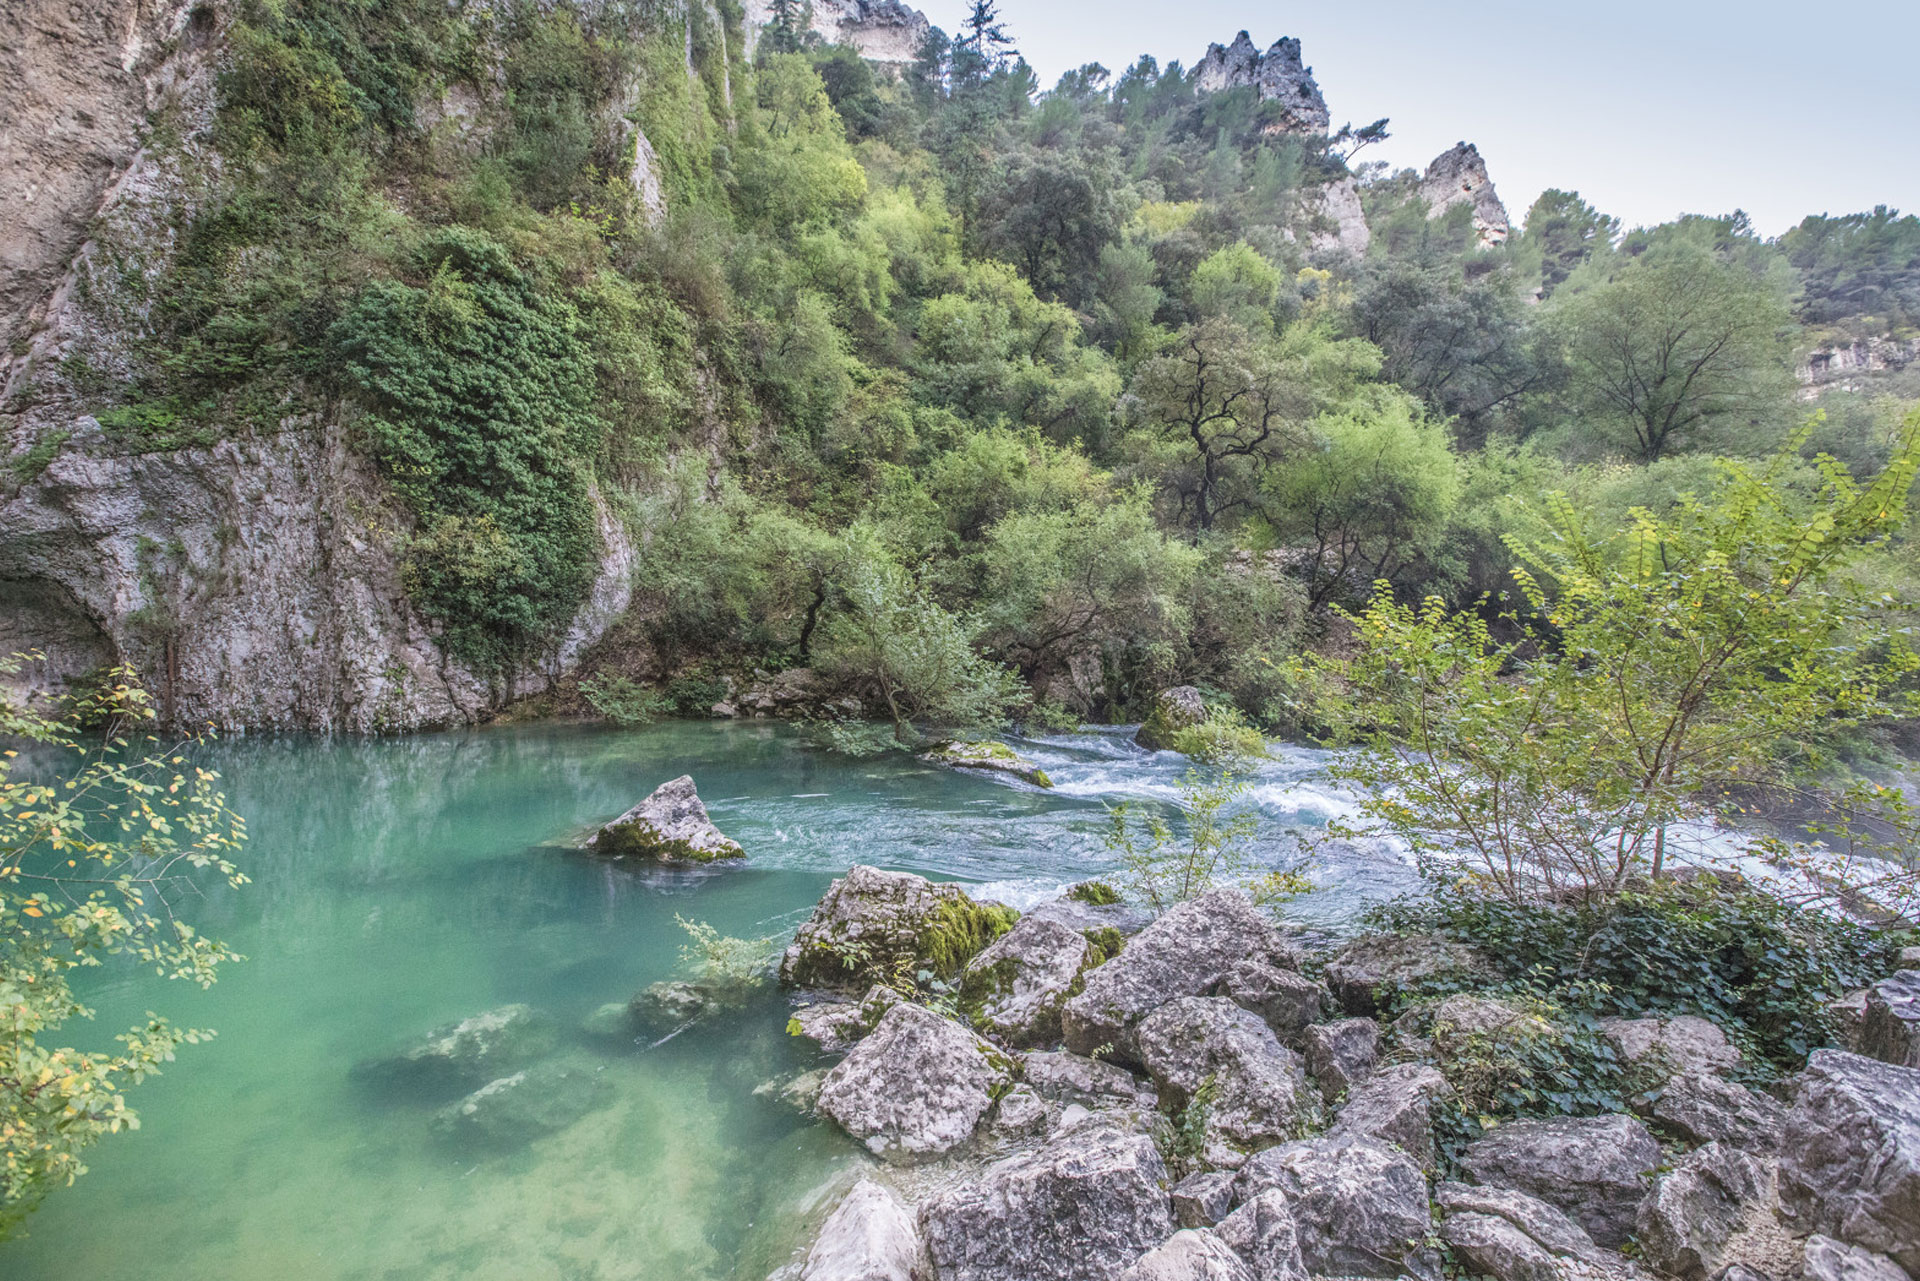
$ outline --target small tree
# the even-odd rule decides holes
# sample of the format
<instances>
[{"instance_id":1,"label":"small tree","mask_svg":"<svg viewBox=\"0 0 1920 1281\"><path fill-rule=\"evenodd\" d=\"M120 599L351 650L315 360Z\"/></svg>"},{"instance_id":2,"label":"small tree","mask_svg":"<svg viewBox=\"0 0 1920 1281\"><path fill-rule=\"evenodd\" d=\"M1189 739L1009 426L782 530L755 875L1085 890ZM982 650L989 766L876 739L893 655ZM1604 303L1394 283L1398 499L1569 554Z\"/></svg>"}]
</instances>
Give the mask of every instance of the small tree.
<instances>
[{"instance_id":1,"label":"small tree","mask_svg":"<svg viewBox=\"0 0 1920 1281\"><path fill-rule=\"evenodd\" d=\"M211 985L221 962L238 958L224 945L204 937L174 913L194 871L208 872L237 887L247 880L230 859L244 840L244 824L214 787L218 776L123 730L152 721L152 708L128 669L114 669L60 718L42 714L0 684L0 738L27 745L47 782L15 778L18 750L0 754L0 1237L4 1237L49 1189L84 1174L83 1152L99 1139L139 1125L122 1092L171 1062L180 1043L196 1043L212 1033L176 1028L155 1014L119 1037L120 1050L96 1053L41 1042L71 1019L93 1016L68 985L72 970L124 955L166 977ZM0 656L0 677L16 676L35 655ZM81 725L109 725L108 738L88 749Z\"/></svg>"},{"instance_id":2,"label":"small tree","mask_svg":"<svg viewBox=\"0 0 1920 1281\"><path fill-rule=\"evenodd\" d=\"M1448 611L1439 599L1405 607L1384 584L1356 623L1358 652L1351 660L1322 662L1350 691L1343 714L1354 743L1334 772L1366 789L1365 813L1418 850L1467 854L1500 891L1518 901L1541 889L1604 898L1639 876L1664 874L1672 824L1711 817L1728 789L1780 777L1790 747L1914 705L1898 688L1920 665L1894 613L1901 602L1850 588L1847 570L1899 528L1920 459L1920 414L1915 414L1890 466L1863 484L1830 459L1819 460L1820 492L1803 505L1788 492L1804 433L1763 466L1726 461L1721 489L1708 499L1689 495L1666 517L1636 509L1629 526L1606 540L1588 534L1564 499L1550 499L1544 537L1510 540L1528 612L1506 617L1500 640L1481 613Z\"/></svg>"}]
</instances>

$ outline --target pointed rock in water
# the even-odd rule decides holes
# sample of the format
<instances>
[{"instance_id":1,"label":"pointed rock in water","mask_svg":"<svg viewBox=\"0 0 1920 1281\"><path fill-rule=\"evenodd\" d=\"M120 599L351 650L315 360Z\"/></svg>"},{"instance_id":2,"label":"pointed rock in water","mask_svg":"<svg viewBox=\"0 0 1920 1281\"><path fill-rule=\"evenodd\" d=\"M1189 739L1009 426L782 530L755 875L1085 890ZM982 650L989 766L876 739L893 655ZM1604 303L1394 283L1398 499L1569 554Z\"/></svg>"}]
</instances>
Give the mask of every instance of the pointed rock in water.
<instances>
[{"instance_id":1,"label":"pointed rock in water","mask_svg":"<svg viewBox=\"0 0 1920 1281\"><path fill-rule=\"evenodd\" d=\"M455 1142L495 1148L517 1145L570 1125L612 1100L612 1084L587 1063L542 1063L491 1082L434 1115L430 1126L439 1137Z\"/></svg>"},{"instance_id":2,"label":"pointed rock in water","mask_svg":"<svg viewBox=\"0 0 1920 1281\"><path fill-rule=\"evenodd\" d=\"M664 784L633 808L600 829L588 844L596 853L617 858L631 857L669 862L709 863L716 860L745 857L743 848L714 827L690 776L683 775Z\"/></svg>"},{"instance_id":3,"label":"pointed rock in water","mask_svg":"<svg viewBox=\"0 0 1920 1281\"><path fill-rule=\"evenodd\" d=\"M927 968L942 979L954 979L981 949L1012 927L1019 914L1001 905L976 903L957 885L856 864L831 886L782 958L780 980L791 986L863 990Z\"/></svg>"},{"instance_id":4,"label":"pointed rock in water","mask_svg":"<svg viewBox=\"0 0 1920 1281\"><path fill-rule=\"evenodd\" d=\"M392 1055L360 1062L351 1072L357 1080L383 1088L445 1093L474 1087L510 1073L550 1052L555 1040L551 1025L526 1004L510 1004L434 1029L412 1045Z\"/></svg>"},{"instance_id":5,"label":"pointed rock in water","mask_svg":"<svg viewBox=\"0 0 1920 1281\"><path fill-rule=\"evenodd\" d=\"M827 1076L816 1105L819 1112L832 1119L881 1158L903 1165L934 1159L968 1142L998 1096L1012 1083L1015 1065L1007 1056L962 1027L923 1008L904 1003L889 1009L872 1034L861 1041Z\"/></svg>"},{"instance_id":6,"label":"pointed rock in water","mask_svg":"<svg viewBox=\"0 0 1920 1281\"><path fill-rule=\"evenodd\" d=\"M861 1179L823 1225L800 1272L798 1281L924 1281L929 1276L924 1244L912 1213L888 1190L871 1179Z\"/></svg>"},{"instance_id":7,"label":"pointed rock in water","mask_svg":"<svg viewBox=\"0 0 1920 1281\"><path fill-rule=\"evenodd\" d=\"M1005 744L993 741L952 742L941 745L921 755L920 759L928 763L963 769L974 769L1008 774L1043 788L1050 788L1054 785L1043 769L1029 759L1021 756Z\"/></svg>"}]
</instances>

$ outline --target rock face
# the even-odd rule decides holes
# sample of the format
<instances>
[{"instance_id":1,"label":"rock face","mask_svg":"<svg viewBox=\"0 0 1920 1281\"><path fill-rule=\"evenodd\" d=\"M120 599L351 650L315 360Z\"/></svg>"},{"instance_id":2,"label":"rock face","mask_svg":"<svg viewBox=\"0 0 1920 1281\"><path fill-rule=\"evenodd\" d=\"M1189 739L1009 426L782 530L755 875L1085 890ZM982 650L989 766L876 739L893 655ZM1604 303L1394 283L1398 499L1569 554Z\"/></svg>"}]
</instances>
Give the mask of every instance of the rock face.
<instances>
[{"instance_id":1,"label":"rock face","mask_svg":"<svg viewBox=\"0 0 1920 1281\"><path fill-rule=\"evenodd\" d=\"M1698 1016L1684 1015L1671 1018L1600 1019L1599 1030L1627 1063L1640 1063L1656 1056L1670 1064L1676 1071L1698 1073L1719 1073L1736 1066L1742 1058L1717 1025Z\"/></svg>"},{"instance_id":2,"label":"rock face","mask_svg":"<svg viewBox=\"0 0 1920 1281\"><path fill-rule=\"evenodd\" d=\"M1288 37L1276 41L1263 55L1256 49L1247 31L1240 31L1231 46L1212 44L1195 68L1196 86L1201 92L1217 92L1247 86L1255 87L1262 100L1278 102L1283 108L1282 128L1290 132L1318 132L1327 130L1330 120L1328 109L1310 68L1303 66L1300 40Z\"/></svg>"},{"instance_id":3,"label":"rock face","mask_svg":"<svg viewBox=\"0 0 1920 1281\"><path fill-rule=\"evenodd\" d=\"M1600 1248L1580 1226L1545 1201L1511 1189L1474 1187L1457 1183L1444 1183L1435 1190L1435 1203L1443 1215L1438 1234L1473 1270L1499 1281L1568 1281L1612 1274L1624 1277L1631 1271L1624 1259Z\"/></svg>"},{"instance_id":4,"label":"rock face","mask_svg":"<svg viewBox=\"0 0 1920 1281\"><path fill-rule=\"evenodd\" d=\"M920 1221L938 1277L943 1281L1114 1281L1142 1255L1174 1233L1165 1187L1167 1170L1152 1139L1094 1119L1072 1128L1040 1151L1010 1157L989 1167L977 1180L939 1194L921 1208Z\"/></svg>"},{"instance_id":5,"label":"rock face","mask_svg":"<svg viewBox=\"0 0 1920 1281\"><path fill-rule=\"evenodd\" d=\"M1660 1179L1638 1210L1636 1235L1646 1261L1661 1271L1681 1277L1705 1277L1715 1273L1730 1260L1725 1255L1729 1243L1754 1215L1764 1212L1762 1202L1771 1190L1771 1179L1754 1157L1714 1142L1688 1155L1673 1171Z\"/></svg>"},{"instance_id":6,"label":"rock face","mask_svg":"<svg viewBox=\"0 0 1920 1281\"><path fill-rule=\"evenodd\" d=\"M1303 1034L1303 1049L1308 1069L1313 1076L1325 1101L1330 1103L1349 1093L1353 1087L1372 1072L1378 1059L1380 1035L1379 1025L1371 1018L1352 1018L1309 1027Z\"/></svg>"},{"instance_id":7,"label":"rock face","mask_svg":"<svg viewBox=\"0 0 1920 1281\"><path fill-rule=\"evenodd\" d=\"M1421 982L1450 974L1475 972L1483 967L1473 950L1438 935L1375 935L1355 941L1326 965L1326 978L1336 1000L1350 1015L1367 1016L1383 1011L1403 990Z\"/></svg>"},{"instance_id":8,"label":"rock face","mask_svg":"<svg viewBox=\"0 0 1920 1281\"><path fill-rule=\"evenodd\" d=\"M905 1164L936 1158L968 1142L998 1095L1012 1083L1012 1061L963 1028L920 1007L902 1003L889 1010L871 1035L860 1042L826 1077L816 1105L819 1112L832 1119L884 1160Z\"/></svg>"},{"instance_id":9,"label":"rock face","mask_svg":"<svg viewBox=\"0 0 1920 1281\"><path fill-rule=\"evenodd\" d=\"M1307 1272L1299 1244L1299 1229L1286 1195L1277 1188L1270 1188L1253 1196L1219 1223L1218 1235L1250 1264L1255 1277L1262 1281L1306 1281Z\"/></svg>"},{"instance_id":10,"label":"rock face","mask_svg":"<svg viewBox=\"0 0 1920 1281\"><path fill-rule=\"evenodd\" d=\"M783 956L780 979L789 985L865 990L876 982L885 982L904 966L909 976L918 968L929 967L952 978L981 948L1013 924L1013 912L977 905L956 885L856 864L830 887Z\"/></svg>"},{"instance_id":11,"label":"rock face","mask_svg":"<svg viewBox=\"0 0 1920 1281\"><path fill-rule=\"evenodd\" d=\"M406 1048L390 1056L361 1062L352 1070L355 1078L380 1087L438 1092L472 1088L507 1075L547 1053L554 1041L552 1028L528 1005L513 1003L436 1029Z\"/></svg>"},{"instance_id":12,"label":"rock face","mask_svg":"<svg viewBox=\"0 0 1920 1281\"><path fill-rule=\"evenodd\" d=\"M1920 1068L1920 970L1907 969L1868 988L1859 1033L1860 1052L1866 1056L1903 1067Z\"/></svg>"},{"instance_id":13,"label":"rock face","mask_svg":"<svg viewBox=\"0 0 1920 1281\"><path fill-rule=\"evenodd\" d=\"M871 1179L861 1179L822 1226L800 1273L799 1281L929 1281L930 1273L915 1218L893 1194Z\"/></svg>"},{"instance_id":14,"label":"rock face","mask_svg":"<svg viewBox=\"0 0 1920 1281\"><path fill-rule=\"evenodd\" d=\"M611 1101L613 1085L587 1064L546 1062L493 1081L436 1113L429 1124L437 1135L452 1142L485 1147L512 1147L566 1127Z\"/></svg>"},{"instance_id":15,"label":"rock face","mask_svg":"<svg viewBox=\"0 0 1920 1281\"><path fill-rule=\"evenodd\" d=\"M1085 936L1056 921L1027 916L1010 930L975 956L968 964L961 999L980 1002L976 1025L1015 1046L1033 1046L1060 1039L1060 1010L1091 958L1092 950Z\"/></svg>"},{"instance_id":16,"label":"rock face","mask_svg":"<svg viewBox=\"0 0 1920 1281\"><path fill-rule=\"evenodd\" d=\"M1175 1112L1196 1103L1204 1108L1201 1136L1202 1158L1216 1168L1241 1165L1246 1154L1292 1137L1302 1124L1305 1082L1297 1059L1258 1017L1223 998L1186 997L1163 1005L1139 1025L1137 1036L1140 1057L1160 1089L1161 1103Z\"/></svg>"},{"instance_id":17,"label":"rock face","mask_svg":"<svg viewBox=\"0 0 1920 1281\"><path fill-rule=\"evenodd\" d=\"M1511 231L1507 211L1498 197L1483 160L1474 145L1463 142L1431 161L1416 193L1428 204L1429 217L1437 217L1457 204L1470 205L1479 245L1484 248L1504 243Z\"/></svg>"},{"instance_id":18,"label":"rock face","mask_svg":"<svg viewBox=\"0 0 1920 1281\"><path fill-rule=\"evenodd\" d=\"M1872 386L1886 375L1899 372L1920 360L1920 338L1897 338L1890 335L1878 335L1821 348L1811 352L1798 372L1801 399L1814 399L1829 391L1856 392Z\"/></svg>"},{"instance_id":19,"label":"rock face","mask_svg":"<svg viewBox=\"0 0 1920 1281\"><path fill-rule=\"evenodd\" d=\"M1182 1230L1140 1258L1121 1275L1120 1281L1258 1281L1239 1255L1214 1233L1203 1228Z\"/></svg>"},{"instance_id":20,"label":"rock face","mask_svg":"<svg viewBox=\"0 0 1920 1281\"><path fill-rule=\"evenodd\" d=\"M1440 1071L1422 1064L1399 1064L1382 1070L1367 1078L1351 1093L1337 1116L1330 1133L1393 1144L1408 1154L1423 1169L1430 1169L1435 1163L1433 1128L1435 1107L1451 1097L1453 1091Z\"/></svg>"},{"instance_id":21,"label":"rock face","mask_svg":"<svg viewBox=\"0 0 1920 1281\"><path fill-rule=\"evenodd\" d=\"M1794 1097L1781 1148L1780 1177L1782 1204L1800 1231L1819 1232L1891 1257L1910 1273L1920 1274L1920 1072L1831 1049L1815 1050L1807 1069L1795 1080Z\"/></svg>"},{"instance_id":22,"label":"rock face","mask_svg":"<svg viewBox=\"0 0 1920 1281\"><path fill-rule=\"evenodd\" d=\"M1133 1034L1141 1020L1168 1000L1205 994L1249 958L1281 969L1293 966L1292 952L1275 928L1238 891L1218 890L1175 908L1127 944L1121 955L1088 973L1084 990L1065 1004L1061 1015L1067 1048L1085 1055L1106 1044L1119 1062L1137 1065L1141 1062Z\"/></svg>"},{"instance_id":23,"label":"rock face","mask_svg":"<svg viewBox=\"0 0 1920 1281\"><path fill-rule=\"evenodd\" d=\"M1306 239L1310 249L1322 253L1342 253L1355 257L1363 256L1370 246L1371 236L1357 184L1351 176L1343 176L1324 185L1304 198L1309 222Z\"/></svg>"},{"instance_id":24,"label":"rock face","mask_svg":"<svg viewBox=\"0 0 1920 1281\"><path fill-rule=\"evenodd\" d=\"M1135 736L1135 743L1150 750L1172 750L1172 736L1178 731L1198 724L1206 718L1206 709L1200 690L1190 686L1177 686L1162 691L1156 696L1152 709Z\"/></svg>"},{"instance_id":25,"label":"rock face","mask_svg":"<svg viewBox=\"0 0 1920 1281\"><path fill-rule=\"evenodd\" d=\"M1469 1145L1460 1162L1475 1183L1522 1190L1566 1212L1602 1246L1616 1247L1625 1243L1634 1231L1637 1208L1647 1192L1649 1176L1664 1160L1658 1144L1639 1121L1625 1115L1514 1121Z\"/></svg>"},{"instance_id":26,"label":"rock face","mask_svg":"<svg viewBox=\"0 0 1920 1281\"><path fill-rule=\"evenodd\" d=\"M1681 1074L1669 1081L1651 1107L1654 1119L1669 1130L1696 1144L1718 1142L1762 1156L1778 1152L1788 1110L1773 1098L1711 1074Z\"/></svg>"},{"instance_id":27,"label":"rock face","mask_svg":"<svg viewBox=\"0 0 1920 1281\"><path fill-rule=\"evenodd\" d=\"M862 57L894 72L914 62L931 28L926 15L895 0L816 0L810 7L811 27L827 44L847 44L858 50ZM770 0L746 0L745 21L748 57L752 56L765 25L773 18Z\"/></svg>"},{"instance_id":28,"label":"rock face","mask_svg":"<svg viewBox=\"0 0 1920 1281\"><path fill-rule=\"evenodd\" d=\"M651 795L599 830L590 843L593 851L611 857L631 857L670 862L705 862L745 856L742 847L719 831L712 823L690 776L683 775L659 786Z\"/></svg>"},{"instance_id":29,"label":"rock face","mask_svg":"<svg viewBox=\"0 0 1920 1281\"><path fill-rule=\"evenodd\" d=\"M1247 1202L1272 1189L1282 1193L1297 1225L1299 1248L1306 1270L1317 1275L1352 1277L1398 1277L1406 1268L1409 1257L1429 1229L1428 1187L1424 1176L1405 1154L1370 1141L1327 1136L1274 1147L1253 1157L1242 1171L1242 1198Z\"/></svg>"}]
</instances>

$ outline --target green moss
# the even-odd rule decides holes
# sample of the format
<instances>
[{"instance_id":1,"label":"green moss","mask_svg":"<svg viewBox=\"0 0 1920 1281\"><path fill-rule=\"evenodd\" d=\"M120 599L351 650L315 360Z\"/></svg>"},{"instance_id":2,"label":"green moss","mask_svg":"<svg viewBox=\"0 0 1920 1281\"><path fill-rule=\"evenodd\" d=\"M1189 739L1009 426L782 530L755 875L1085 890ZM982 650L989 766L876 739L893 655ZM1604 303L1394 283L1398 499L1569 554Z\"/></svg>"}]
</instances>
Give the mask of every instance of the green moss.
<instances>
[{"instance_id":1,"label":"green moss","mask_svg":"<svg viewBox=\"0 0 1920 1281\"><path fill-rule=\"evenodd\" d=\"M1111 885L1103 881L1093 880L1079 883L1072 886L1066 891L1066 897L1070 900L1097 906L1115 905L1121 903L1121 896Z\"/></svg>"},{"instance_id":2,"label":"green moss","mask_svg":"<svg viewBox=\"0 0 1920 1281\"><path fill-rule=\"evenodd\" d=\"M1125 947L1125 939L1117 928L1109 926L1081 931L1092 950L1086 969L1092 969L1117 956Z\"/></svg>"},{"instance_id":3,"label":"green moss","mask_svg":"<svg viewBox=\"0 0 1920 1281\"><path fill-rule=\"evenodd\" d=\"M631 857L670 861L705 863L745 856L737 845L716 851L698 848L687 842L663 840L645 822L633 822L603 829L595 843L596 851L611 857Z\"/></svg>"},{"instance_id":4,"label":"green moss","mask_svg":"<svg viewBox=\"0 0 1920 1281\"><path fill-rule=\"evenodd\" d=\"M1044 770L1036 768L1028 776L1029 781L1040 787L1050 789L1055 785Z\"/></svg>"},{"instance_id":5,"label":"green moss","mask_svg":"<svg viewBox=\"0 0 1920 1281\"><path fill-rule=\"evenodd\" d=\"M61 430L50 433L38 441L28 450L11 461L11 467L18 482L23 485L30 483L42 475L71 435L71 431Z\"/></svg>"},{"instance_id":6,"label":"green moss","mask_svg":"<svg viewBox=\"0 0 1920 1281\"><path fill-rule=\"evenodd\" d=\"M962 896L944 903L933 912L917 940L917 953L936 977L949 981L961 972L974 955L1012 928L1019 915L1014 909L998 904L980 904Z\"/></svg>"}]
</instances>

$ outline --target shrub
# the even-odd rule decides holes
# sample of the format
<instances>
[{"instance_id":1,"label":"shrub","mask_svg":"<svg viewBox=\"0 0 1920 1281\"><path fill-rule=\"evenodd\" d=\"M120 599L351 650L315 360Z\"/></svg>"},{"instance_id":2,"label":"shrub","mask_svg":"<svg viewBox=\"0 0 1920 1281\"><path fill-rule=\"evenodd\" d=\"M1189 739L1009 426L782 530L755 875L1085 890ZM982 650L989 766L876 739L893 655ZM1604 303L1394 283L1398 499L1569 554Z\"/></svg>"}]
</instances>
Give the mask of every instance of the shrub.
<instances>
[{"instance_id":1,"label":"shrub","mask_svg":"<svg viewBox=\"0 0 1920 1281\"><path fill-rule=\"evenodd\" d=\"M1193 725L1173 730L1170 739L1173 750L1208 765L1223 766L1242 766L1268 756L1267 740L1237 709L1222 705L1208 707L1205 718Z\"/></svg>"},{"instance_id":2,"label":"shrub","mask_svg":"<svg viewBox=\"0 0 1920 1281\"><path fill-rule=\"evenodd\" d=\"M1257 827L1257 815L1239 804L1250 784L1228 770L1209 775L1189 770L1182 783L1180 804L1186 831L1183 841L1158 811L1141 815L1126 801L1111 808L1106 846L1124 865L1123 884L1138 899L1160 912L1199 896L1224 883L1240 883L1258 903L1277 902L1307 891L1311 887L1299 869L1259 871L1248 845Z\"/></svg>"},{"instance_id":3,"label":"shrub","mask_svg":"<svg viewBox=\"0 0 1920 1281\"><path fill-rule=\"evenodd\" d=\"M603 673L581 680L578 687L582 695L593 709L605 718L621 725L637 725L650 723L675 706L672 700L625 676L609 673Z\"/></svg>"}]
</instances>

